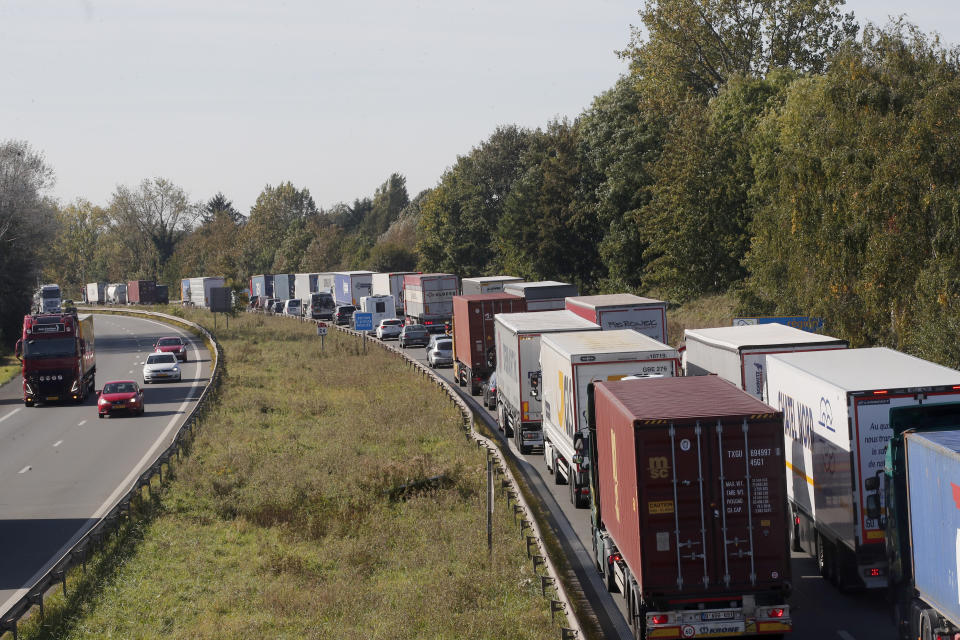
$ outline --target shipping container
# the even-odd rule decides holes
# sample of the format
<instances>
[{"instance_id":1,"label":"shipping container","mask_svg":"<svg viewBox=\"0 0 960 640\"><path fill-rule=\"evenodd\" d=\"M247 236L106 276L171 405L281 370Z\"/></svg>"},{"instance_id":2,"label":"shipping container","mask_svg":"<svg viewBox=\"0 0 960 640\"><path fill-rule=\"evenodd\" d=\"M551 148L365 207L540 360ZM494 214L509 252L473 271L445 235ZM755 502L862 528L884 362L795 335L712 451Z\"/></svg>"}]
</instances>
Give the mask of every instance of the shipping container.
<instances>
[{"instance_id":1,"label":"shipping container","mask_svg":"<svg viewBox=\"0 0 960 640\"><path fill-rule=\"evenodd\" d=\"M769 401L763 395L767 355L805 351L816 351L847 348L848 342L828 336L811 333L782 324L766 324L685 330L685 350L683 355L685 376L693 376L715 374L759 399Z\"/></svg>"},{"instance_id":2,"label":"shipping container","mask_svg":"<svg viewBox=\"0 0 960 640\"><path fill-rule=\"evenodd\" d=\"M84 294L85 292L85 301L89 304L102 304L106 302L106 283L97 282L86 284Z\"/></svg>"},{"instance_id":3,"label":"shipping container","mask_svg":"<svg viewBox=\"0 0 960 640\"><path fill-rule=\"evenodd\" d=\"M344 271L334 273L334 299L338 305L351 305L359 308L361 298L372 294L372 271Z\"/></svg>"},{"instance_id":4,"label":"shipping container","mask_svg":"<svg viewBox=\"0 0 960 640\"><path fill-rule=\"evenodd\" d=\"M494 316L495 327L498 425L508 438L513 437L519 451L524 455L534 448L543 446L540 399L533 392L540 370L540 342L542 334L578 331L600 331L599 326L565 310L498 314Z\"/></svg>"},{"instance_id":5,"label":"shipping container","mask_svg":"<svg viewBox=\"0 0 960 640\"><path fill-rule=\"evenodd\" d=\"M687 378L683 377L593 383L590 388L588 415L593 446L590 453L596 559L610 589L622 592L626 601L629 624L651 637L747 636L790 632L791 620L786 598L789 591L791 564L788 546L782 414L715 376Z\"/></svg>"},{"instance_id":6,"label":"shipping container","mask_svg":"<svg viewBox=\"0 0 960 640\"><path fill-rule=\"evenodd\" d=\"M477 295L503 292L505 284L520 283L525 281L521 278L510 276L490 276L484 277L464 278L461 282L461 295Z\"/></svg>"},{"instance_id":7,"label":"shipping container","mask_svg":"<svg viewBox=\"0 0 960 640\"><path fill-rule=\"evenodd\" d=\"M606 295L582 296L567 297L565 303L565 308L601 326L602 330L619 329L631 329L663 343L667 342L666 302L655 299L628 294L610 294Z\"/></svg>"},{"instance_id":8,"label":"shipping container","mask_svg":"<svg viewBox=\"0 0 960 640\"><path fill-rule=\"evenodd\" d=\"M169 304L169 292L168 285L164 285L156 284L156 302L159 304Z\"/></svg>"},{"instance_id":9,"label":"shipping container","mask_svg":"<svg viewBox=\"0 0 960 640\"><path fill-rule=\"evenodd\" d=\"M536 282L517 282L504 284L503 292L522 297L527 301L528 312L548 310L565 310L565 298L578 296L578 290L575 285L553 281L538 281Z\"/></svg>"},{"instance_id":10,"label":"shipping container","mask_svg":"<svg viewBox=\"0 0 960 640\"><path fill-rule=\"evenodd\" d=\"M766 395L772 405L784 413L785 461L788 471L788 495L793 512L795 549L804 549L819 560L823 574L842 587L884 588L888 586L884 523L880 515L866 508L872 503L885 504L883 473L887 448L892 435L890 411L897 408L960 401L960 372L885 348L870 348L791 353L767 356Z\"/></svg>"},{"instance_id":11,"label":"shipping container","mask_svg":"<svg viewBox=\"0 0 960 640\"><path fill-rule=\"evenodd\" d=\"M156 285L154 280L132 280L127 282L127 299L130 304L156 304Z\"/></svg>"},{"instance_id":12,"label":"shipping container","mask_svg":"<svg viewBox=\"0 0 960 640\"><path fill-rule=\"evenodd\" d=\"M452 336L453 340L454 374L460 386L468 386L472 395L479 395L481 386L495 369L496 354L494 316L499 313L521 313L526 311L526 303L523 298L501 293L453 296Z\"/></svg>"},{"instance_id":13,"label":"shipping container","mask_svg":"<svg viewBox=\"0 0 960 640\"><path fill-rule=\"evenodd\" d=\"M274 274L274 293L275 297L281 300L285 300L294 298L294 278L293 274Z\"/></svg>"},{"instance_id":14,"label":"shipping container","mask_svg":"<svg viewBox=\"0 0 960 640\"><path fill-rule=\"evenodd\" d=\"M397 272L375 273L372 276L372 295L390 295L394 297L396 308L397 317L402 317L404 309L403 305L404 301L403 293L405 276L418 274L421 272L408 271L406 272Z\"/></svg>"},{"instance_id":15,"label":"shipping container","mask_svg":"<svg viewBox=\"0 0 960 640\"><path fill-rule=\"evenodd\" d=\"M252 276L250 283L250 294L251 298L260 297L270 298L274 297L274 275L262 274Z\"/></svg>"},{"instance_id":16,"label":"shipping container","mask_svg":"<svg viewBox=\"0 0 960 640\"><path fill-rule=\"evenodd\" d=\"M404 312L408 323L424 324L431 332L444 331L446 323L450 322L453 312L453 297L458 293L459 283L456 275L443 273L410 274L404 277Z\"/></svg>"},{"instance_id":17,"label":"shipping container","mask_svg":"<svg viewBox=\"0 0 960 640\"><path fill-rule=\"evenodd\" d=\"M190 302L195 306L209 308L211 299L210 290L215 287L225 287L225 281L223 277L196 277L190 279Z\"/></svg>"}]
</instances>

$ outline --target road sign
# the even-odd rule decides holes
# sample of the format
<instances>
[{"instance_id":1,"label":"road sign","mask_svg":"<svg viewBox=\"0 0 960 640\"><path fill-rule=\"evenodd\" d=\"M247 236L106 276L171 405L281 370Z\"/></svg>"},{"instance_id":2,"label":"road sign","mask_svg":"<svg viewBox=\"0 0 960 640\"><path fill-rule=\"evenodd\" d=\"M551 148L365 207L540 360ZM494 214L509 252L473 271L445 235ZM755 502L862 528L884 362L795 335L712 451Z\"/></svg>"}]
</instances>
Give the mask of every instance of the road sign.
<instances>
[{"instance_id":1,"label":"road sign","mask_svg":"<svg viewBox=\"0 0 960 640\"><path fill-rule=\"evenodd\" d=\"M763 324L782 324L806 331L811 332L818 333L823 331L824 323L824 318L820 317L800 316L774 316L770 317L733 318L733 326L741 326Z\"/></svg>"},{"instance_id":2,"label":"road sign","mask_svg":"<svg viewBox=\"0 0 960 640\"><path fill-rule=\"evenodd\" d=\"M354 329L357 331L373 331L373 313L353 313L354 325Z\"/></svg>"},{"instance_id":3,"label":"road sign","mask_svg":"<svg viewBox=\"0 0 960 640\"><path fill-rule=\"evenodd\" d=\"M317 335L319 336L323 336L327 335L327 325L323 323L319 323L317 326Z\"/></svg>"},{"instance_id":4,"label":"road sign","mask_svg":"<svg viewBox=\"0 0 960 640\"><path fill-rule=\"evenodd\" d=\"M232 290L228 287L210 287L210 311L215 313L218 312L230 312L232 309L232 302L231 298Z\"/></svg>"}]
</instances>

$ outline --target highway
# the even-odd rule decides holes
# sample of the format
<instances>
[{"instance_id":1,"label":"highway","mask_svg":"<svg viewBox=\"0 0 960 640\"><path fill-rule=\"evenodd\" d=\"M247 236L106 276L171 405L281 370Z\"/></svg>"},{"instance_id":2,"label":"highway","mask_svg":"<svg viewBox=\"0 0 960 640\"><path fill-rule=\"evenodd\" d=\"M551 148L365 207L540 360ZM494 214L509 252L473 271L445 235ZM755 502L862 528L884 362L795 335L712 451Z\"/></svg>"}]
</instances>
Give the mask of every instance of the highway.
<instances>
[{"instance_id":1,"label":"highway","mask_svg":"<svg viewBox=\"0 0 960 640\"><path fill-rule=\"evenodd\" d=\"M182 365L181 382L147 385L144 392L146 416L116 416L98 420L95 396L90 396L83 405L69 404L25 408L22 401L20 376L0 388L0 614L6 612L69 548L133 486L139 476L169 443L209 380L211 357L202 342L183 330L152 320L122 316L96 315L94 321L96 346L97 390L110 380L132 379L142 383L142 365L157 337L177 334L189 339L188 362Z\"/></svg>"},{"instance_id":2,"label":"highway","mask_svg":"<svg viewBox=\"0 0 960 640\"><path fill-rule=\"evenodd\" d=\"M502 445L508 446L532 484L533 489L552 515L551 524L565 549L568 560L580 579L588 581L584 586L585 595L591 603L606 638L633 638L626 623L624 602L620 595L608 593L592 562L589 509L575 509L570 501L568 485L555 485L554 476L547 471L542 453L523 455L496 430L495 413L482 407L482 397L471 397L466 389L457 386L450 367L435 370L453 385L476 411L487 416ZM794 626L793 638L817 640L871 640L875 638L894 637L895 632L883 592L842 593L818 575L815 561L805 552L792 552L792 582L794 589L790 602ZM406 348L405 353L427 364L424 348Z\"/></svg>"}]
</instances>

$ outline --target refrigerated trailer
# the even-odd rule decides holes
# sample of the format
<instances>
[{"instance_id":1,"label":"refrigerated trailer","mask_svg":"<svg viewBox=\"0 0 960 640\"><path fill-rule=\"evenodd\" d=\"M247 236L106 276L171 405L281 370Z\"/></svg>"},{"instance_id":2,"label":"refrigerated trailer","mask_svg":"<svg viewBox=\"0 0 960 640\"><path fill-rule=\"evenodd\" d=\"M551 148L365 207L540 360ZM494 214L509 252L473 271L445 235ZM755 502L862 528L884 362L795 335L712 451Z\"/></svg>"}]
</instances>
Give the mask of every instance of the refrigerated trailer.
<instances>
[{"instance_id":1,"label":"refrigerated trailer","mask_svg":"<svg viewBox=\"0 0 960 640\"><path fill-rule=\"evenodd\" d=\"M251 276L249 290L251 299L259 297L268 298L274 297L274 275L260 274Z\"/></svg>"},{"instance_id":2,"label":"refrigerated trailer","mask_svg":"<svg viewBox=\"0 0 960 640\"><path fill-rule=\"evenodd\" d=\"M197 277L189 279L189 284L190 302L195 306L209 308L211 299L211 289L225 286L225 279L222 277Z\"/></svg>"},{"instance_id":3,"label":"refrigerated trailer","mask_svg":"<svg viewBox=\"0 0 960 640\"><path fill-rule=\"evenodd\" d=\"M621 380L625 377L674 377L680 372L679 355L675 349L635 331L619 330L548 334L542 337L540 354L541 376L538 386L541 391L545 465L557 484L569 484L571 503L577 508L589 506L589 483L588 466L579 461L587 448L587 386L593 382Z\"/></svg>"},{"instance_id":4,"label":"refrigerated trailer","mask_svg":"<svg viewBox=\"0 0 960 640\"><path fill-rule=\"evenodd\" d=\"M601 326L603 330L618 329L631 329L663 343L667 342L666 302L660 300L628 294L606 294L608 295L574 296L566 298L565 308Z\"/></svg>"},{"instance_id":5,"label":"refrigerated trailer","mask_svg":"<svg viewBox=\"0 0 960 640\"><path fill-rule=\"evenodd\" d=\"M334 287L333 294L337 305L351 305L359 308L361 298L372 294L372 271L345 271L334 273Z\"/></svg>"},{"instance_id":6,"label":"refrigerated trailer","mask_svg":"<svg viewBox=\"0 0 960 640\"><path fill-rule=\"evenodd\" d=\"M85 285L85 301L89 304L102 304L106 302L106 283L94 282Z\"/></svg>"},{"instance_id":7,"label":"refrigerated trailer","mask_svg":"<svg viewBox=\"0 0 960 640\"><path fill-rule=\"evenodd\" d=\"M374 273L372 276L372 295L390 295L394 297L397 317L402 317L404 310L404 298L403 294L404 286L404 279L406 275L415 275L420 272L407 271L409 272L396 272Z\"/></svg>"},{"instance_id":8,"label":"refrigerated trailer","mask_svg":"<svg viewBox=\"0 0 960 640\"><path fill-rule=\"evenodd\" d=\"M274 294L276 298L283 301L294 298L294 274L274 274Z\"/></svg>"},{"instance_id":9,"label":"refrigerated trailer","mask_svg":"<svg viewBox=\"0 0 960 640\"><path fill-rule=\"evenodd\" d=\"M534 282L516 282L504 284L503 292L522 297L527 301L527 311L560 310L565 309L565 298L573 296L577 296L579 292L576 285L553 281L538 281Z\"/></svg>"},{"instance_id":10,"label":"refrigerated trailer","mask_svg":"<svg viewBox=\"0 0 960 640\"><path fill-rule=\"evenodd\" d=\"M890 413L892 409L960 401L960 372L885 348L868 348L782 354L767 357L766 394L770 404L784 413L785 461L788 472L788 497L792 511L794 548L806 551L817 559L820 572L841 588L884 588L888 586L883 515L870 507L885 508L883 477L886 451L891 438Z\"/></svg>"},{"instance_id":11,"label":"refrigerated trailer","mask_svg":"<svg viewBox=\"0 0 960 640\"><path fill-rule=\"evenodd\" d=\"M303 305L309 304L310 298L310 294L319 291L318 286L318 281L319 273L298 273L294 275L294 298L300 299Z\"/></svg>"},{"instance_id":12,"label":"refrigerated trailer","mask_svg":"<svg viewBox=\"0 0 960 640\"><path fill-rule=\"evenodd\" d=\"M788 547L782 414L715 376L666 378L594 383L588 390L588 421L590 432L591 514L594 558L610 590L621 592L635 638L682 638L781 635L792 630L790 609L786 599L790 589L791 561Z\"/></svg>"},{"instance_id":13,"label":"refrigerated trailer","mask_svg":"<svg viewBox=\"0 0 960 640\"><path fill-rule=\"evenodd\" d=\"M505 284L518 283L523 282L522 278L510 276L488 276L486 277L463 278L461 282L461 295L477 295L503 292Z\"/></svg>"},{"instance_id":14,"label":"refrigerated trailer","mask_svg":"<svg viewBox=\"0 0 960 640\"><path fill-rule=\"evenodd\" d=\"M445 325L450 322L453 312L453 297L457 295L459 281L456 275L445 273L428 273L424 274L406 275L404 279L404 312L407 323L425 325L431 333L442 333L445 329Z\"/></svg>"}]
</instances>

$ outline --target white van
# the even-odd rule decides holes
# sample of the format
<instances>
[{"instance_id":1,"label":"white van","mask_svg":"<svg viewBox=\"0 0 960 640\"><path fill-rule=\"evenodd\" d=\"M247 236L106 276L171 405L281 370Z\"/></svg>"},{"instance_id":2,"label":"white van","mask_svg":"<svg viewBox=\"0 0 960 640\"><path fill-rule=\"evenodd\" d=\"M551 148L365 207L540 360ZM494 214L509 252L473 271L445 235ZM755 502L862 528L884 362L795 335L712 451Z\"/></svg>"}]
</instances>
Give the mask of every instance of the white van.
<instances>
[{"instance_id":1,"label":"white van","mask_svg":"<svg viewBox=\"0 0 960 640\"><path fill-rule=\"evenodd\" d=\"M374 328L378 326L381 320L397 318L396 309L395 297L391 295L371 295L360 298L360 306L358 312L372 314L372 325Z\"/></svg>"}]
</instances>

